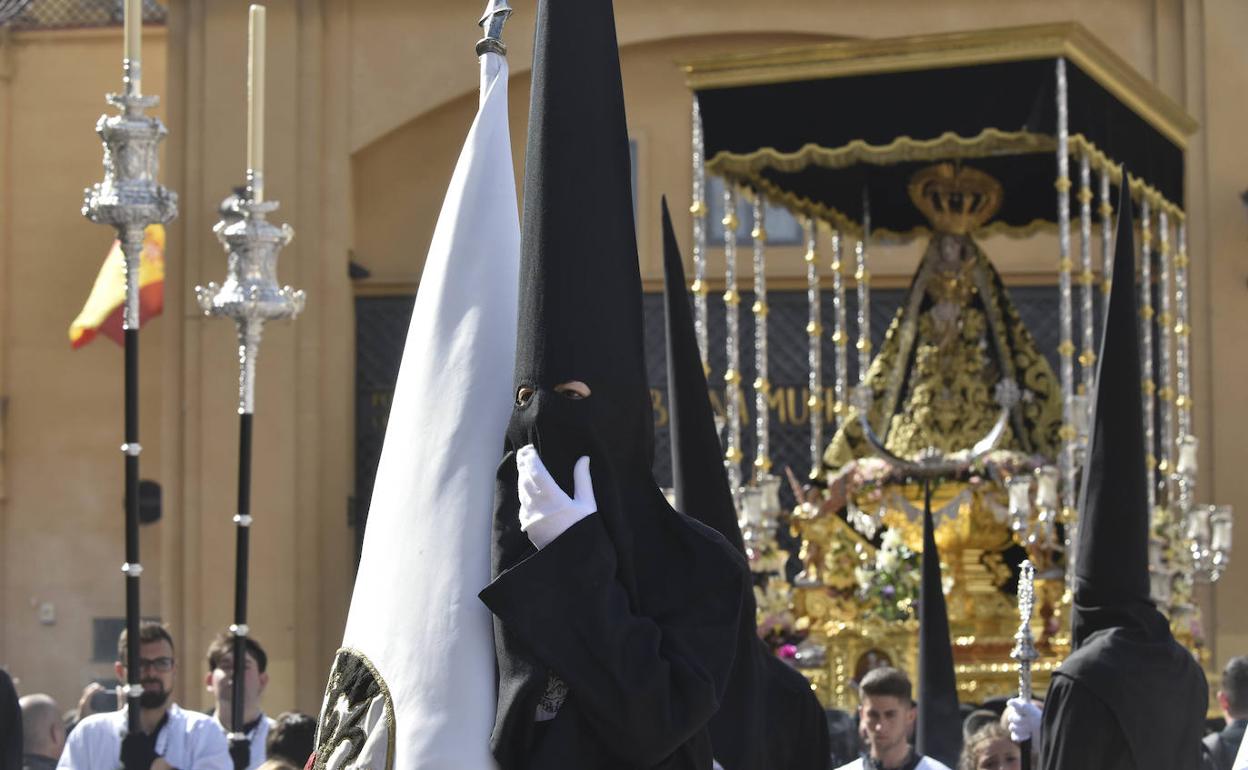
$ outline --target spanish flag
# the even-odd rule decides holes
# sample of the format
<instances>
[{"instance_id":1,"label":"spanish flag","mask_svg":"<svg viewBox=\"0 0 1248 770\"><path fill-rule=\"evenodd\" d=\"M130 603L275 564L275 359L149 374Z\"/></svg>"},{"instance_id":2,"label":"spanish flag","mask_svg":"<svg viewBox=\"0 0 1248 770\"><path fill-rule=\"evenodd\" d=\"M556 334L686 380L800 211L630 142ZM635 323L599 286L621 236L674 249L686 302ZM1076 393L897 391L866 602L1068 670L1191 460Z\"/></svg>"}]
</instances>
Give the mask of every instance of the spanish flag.
<instances>
[{"instance_id":1,"label":"spanish flag","mask_svg":"<svg viewBox=\"0 0 1248 770\"><path fill-rule=\"evenodd\" d=\"M90 295L80 313L69 328L69 337L72 348L77 349L92 341L99 332L121 345L124 341L122 323L126 289L124 255L119 241L115 241L98 274ZM165 230L162 224L153 224L146 228L140 262L139 281L140 305L140 326L163 311L163 298Z\"/></svg>"}]
</instances>

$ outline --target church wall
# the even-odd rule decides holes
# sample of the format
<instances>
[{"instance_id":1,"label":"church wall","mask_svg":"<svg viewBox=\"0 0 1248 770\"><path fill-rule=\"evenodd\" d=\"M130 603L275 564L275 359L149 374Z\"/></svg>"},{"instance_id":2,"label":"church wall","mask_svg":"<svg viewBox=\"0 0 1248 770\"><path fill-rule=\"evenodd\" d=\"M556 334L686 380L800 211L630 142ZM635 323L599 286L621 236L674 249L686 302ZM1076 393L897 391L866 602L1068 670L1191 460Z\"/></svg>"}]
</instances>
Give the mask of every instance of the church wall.
<instances>
[{"instance_id":1,"label":"church wall","mask_svg":"<svg viewBox=\"0 0 1248 770\"><path fill-rule=\"evenodd\" d=\"M1219 664L1231 656L1248 654L1248 616L1242 599L1248 584L1248 560L1243 549L1248 528L1248 480L1242 470L1248 455L1244 435L1248 422L1248 403L1242 386L1248 379L1248 358L1243 341L1248 338L1248 273L1245 269L1245 252L1248 248L1248 202L1240 198L1248 187L1248 155L1244 151L1244 126L1248 124L1248 106L1242 96L1248 92L1248 54L1233 30L1248 28L1248 7L1233 0L1211 0L1202 4L1204 39L1198 50L1195 96L1203 95L1204 162L1189 173L1189 185L1204 197L1200 227L1206 234L1194 261L1206 300L1195 305L1196 379L1196 412L1202 424L1202 498L1236 506L1237 543L1230 570L1216 586L1205 624L1216 631Z\"/></svg>"}]
</instances>

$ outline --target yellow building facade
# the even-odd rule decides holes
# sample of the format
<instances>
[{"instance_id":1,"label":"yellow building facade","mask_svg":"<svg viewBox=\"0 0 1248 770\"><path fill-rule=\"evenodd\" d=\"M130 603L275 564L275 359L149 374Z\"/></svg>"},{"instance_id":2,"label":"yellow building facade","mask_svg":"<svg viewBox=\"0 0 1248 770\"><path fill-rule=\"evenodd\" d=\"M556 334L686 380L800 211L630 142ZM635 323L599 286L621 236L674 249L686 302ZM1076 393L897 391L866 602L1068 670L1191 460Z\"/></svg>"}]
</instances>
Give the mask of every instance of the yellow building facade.
<instances>
[{"instance_id":1,"label":"yellow building facade","mask_svg":"<svg viewBox=\"0 0 1248 770\"><path fill-rule=\"evenodd\" d=\"M308 292L307 310L297 321L268 327L259 360L254 453L251 629L269 651L271 680L266 710L317 710L351 594L355 549L348 502L355 489L355 299L411 293L416 285L446 185L477 103L476 8L460 0L273 0L269 5L267 192L282 208L270 219L293 225L296 240L281 253L280 280ZM0 28L0 662L21 680L21 692L47 691L70 707L88 679L112 672L93 652L96 619L122 616L121 350L105 339L71 352L65 331L86 297L113 235L80 216L81 189L101 178L100 145L93 131L106 92L120 87L120 27L91 29ZM1248 333L1248 210L1239 195L1248 187L1248 154L1240 147L1248 115L1248 52L1242 45L1248 7L1237 0L875 0L782 0L776 3L621 0L616 9L630 128L637 149L639 242L644 277L652 288L662 280L657 196L685 202L690 191L689 92L676 62L709 55L836 39L881 37L1069 21L1082 23L1201 124L1188 147L1186 188L1193 284L1194 422L1201 441L1200 499L1234 504L1241 534L1248 531L1248 448L1239 436L1247 429ZM179 645L179 699L192 707L205 706L203 651L214 634L229 624L232 610L237 378L234 325L200 316L193 287L224 276L225 257L211 230L219 203L244 176L247 1L169 0L167 24L145 29L145 91L162 96L159 113L171 131L162 154L161 180L180 195L178 219L169 227L164 312L141 333L141 473L163 487L163 517L143 530L143 613L169 622ZM1218 585L1198 589L1215 665L1248 650L1248 617L1237 596L1248 587L1248 562L1239 549ZM520 179L536 1L512 1L516 12L506 30L512 68L511 125ZM1051 238L1015 241L1002 237L983 242L1008 283L1055 284L1057 251ZM872 268L878 284L903 284L917 263L913 249L881 250ZM773 286L797 285L805 271L797 247L772 251ZM678 233L690 232L684 205L675 205ZM369 278L350 279L349 262L366 267ZM722 253L712 249L710 264L722 272Z\"/></svg>"}]
</instances>

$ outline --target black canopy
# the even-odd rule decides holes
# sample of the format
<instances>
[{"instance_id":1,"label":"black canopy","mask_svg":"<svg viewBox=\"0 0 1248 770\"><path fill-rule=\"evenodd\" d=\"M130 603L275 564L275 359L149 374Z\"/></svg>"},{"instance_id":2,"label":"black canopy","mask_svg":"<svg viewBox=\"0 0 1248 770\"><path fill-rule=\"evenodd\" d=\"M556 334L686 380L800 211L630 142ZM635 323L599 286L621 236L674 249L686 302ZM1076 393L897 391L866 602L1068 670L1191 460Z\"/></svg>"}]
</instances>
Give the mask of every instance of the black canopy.
<instances>
[{"instance_id":1,"label":"black canopy","mask_svg":"<svg viewBox=\"0 0 1248 770\"><path fill-rule=\"evenodd\" d=\"M994 227L1018 234L1057 220L1056 193L1058 128L1057 61L1065 60L1070 150L1102 154L1115 164L1126 164L1141 183L1178 208L1183 206L1183 145L1196 124L1176 105L1076 23L882 40L850 41L687 63L686 70L701 110L708 170L753 188L796 211L821 218L852 233L862 221L864 190L870 201L872 231L908 237L926 232L926 224L907 196L906 185L916 170L940 160L964 160L1001 181L1005 197Z\"/></svg>"}]
</instances>

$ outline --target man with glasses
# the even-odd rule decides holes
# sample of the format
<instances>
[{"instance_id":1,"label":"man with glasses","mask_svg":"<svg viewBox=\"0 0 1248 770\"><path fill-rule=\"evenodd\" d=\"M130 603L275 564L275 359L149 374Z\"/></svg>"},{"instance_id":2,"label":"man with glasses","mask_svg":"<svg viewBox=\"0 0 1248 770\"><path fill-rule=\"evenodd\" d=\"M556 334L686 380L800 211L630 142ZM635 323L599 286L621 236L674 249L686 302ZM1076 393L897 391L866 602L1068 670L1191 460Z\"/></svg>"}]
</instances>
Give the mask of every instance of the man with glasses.
<instances>
[{"instance_id":1,"label":"man with glasses","mask_svg":"<svg viewBox=\"0 0 1248 770\"><path fill-rule=\"evenodd\" d=\"M139 698L142 733L127 735L127 712L125 708L86 717L71 733L57 767L72 770L116 770L119 764L126 770L232 770L227 741L211 716L183 710L170 700L177 675L173 638L161 624L146 622L140 626L139 678L143 691ZM127 681L127 633L123 630L118 643L118 660L115 664L116 675L122 682Z\"/></svg>"}]
</instances>

